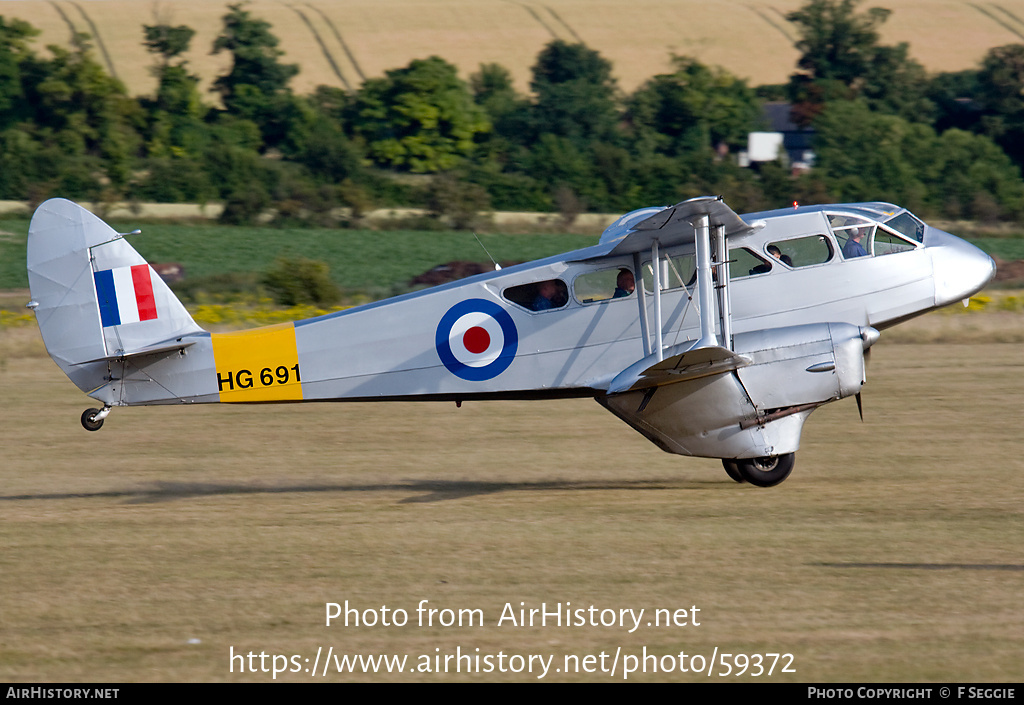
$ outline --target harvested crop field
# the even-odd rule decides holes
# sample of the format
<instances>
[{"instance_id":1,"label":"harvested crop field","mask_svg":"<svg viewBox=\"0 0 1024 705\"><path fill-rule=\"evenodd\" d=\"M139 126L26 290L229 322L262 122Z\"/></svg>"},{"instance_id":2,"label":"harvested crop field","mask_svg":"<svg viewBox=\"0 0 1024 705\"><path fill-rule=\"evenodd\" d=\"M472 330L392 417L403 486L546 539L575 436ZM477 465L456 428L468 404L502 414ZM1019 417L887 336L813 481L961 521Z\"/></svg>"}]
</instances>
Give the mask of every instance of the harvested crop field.
<instances>
[{"instance_id":1,"label":"harvested crop field","mask_svg":"<svg viewBox=\"0 0 1024 705\"><path fill-rule=\"evenodd\" d=\"M509 69L524 92L538 51L550 40L583 41L614 62L615 74L624 90L631 90L648 78L668 69L671 54L691 55L706 63L720 65L756 84L780 83L793 71L797 59L795 27L784 17L804 4L798 0L782 0L773 3L703 2L696 0L549 0L543 3L502 0L359 0L282 3L271 0L256 0L249 5L253 15L270 23L289 61L303 69L292 85L302 94L321 84L355 88L366 78L406 65L411 60L437 54L458 66L465 77L486 62L498 62ZM229 57L209 54L214 40L220 31L227 4L195 0L162 0L158 4L142 0L7 0L0 9L5 16L25 19L43 31L37 47L53 44L68 45L72 29L93 34L98 58L126 83L133 94L151 94L155 84L149 69L155 63L142 44L142 25L163 22L188 25L197 31L187 60L208 86L216 76L226 73ZM1024 0L976 3L954 0L887 0L862 6L880 5L894 11L883 29L884 42L908 41L912 56L934 72L973 68L989 48L1024 40Z\"/></svg>"}]
</instances>

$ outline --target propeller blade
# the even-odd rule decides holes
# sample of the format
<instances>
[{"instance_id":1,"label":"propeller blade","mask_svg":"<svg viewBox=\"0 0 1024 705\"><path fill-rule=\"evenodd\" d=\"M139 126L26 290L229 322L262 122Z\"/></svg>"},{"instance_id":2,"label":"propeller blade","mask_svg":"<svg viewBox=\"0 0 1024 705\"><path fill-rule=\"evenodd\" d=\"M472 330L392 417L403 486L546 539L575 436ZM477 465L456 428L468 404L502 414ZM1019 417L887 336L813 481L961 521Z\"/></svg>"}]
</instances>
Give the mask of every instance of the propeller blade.
<instances>
[{"instance_id":1,"label":"propeller blade","mask_svg":"<svg viewBox=\"0 0 1024 705\"><path fill-rule=\"evenodd\" d=\"M859 391L855 396L861 421L863 422L864 420L862 401L862 396Z\"/></svg>"}]
</instances>

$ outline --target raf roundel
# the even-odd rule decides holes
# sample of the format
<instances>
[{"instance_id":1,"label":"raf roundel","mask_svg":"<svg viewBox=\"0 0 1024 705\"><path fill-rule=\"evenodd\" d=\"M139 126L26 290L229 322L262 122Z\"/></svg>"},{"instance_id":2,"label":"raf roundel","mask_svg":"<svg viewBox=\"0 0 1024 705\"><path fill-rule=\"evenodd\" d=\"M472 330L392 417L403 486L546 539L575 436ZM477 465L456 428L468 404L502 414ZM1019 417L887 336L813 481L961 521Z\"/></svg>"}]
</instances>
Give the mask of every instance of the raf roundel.
<instances>
[{"instance_id":1,"label":"raf roundel","mask_svg":"<svg viewBox=\"0 0 1024 705\"><path fill-rule=\"evenodd\" d=\"M435 339L436 350L443 364L452 374L469 381L482 381L494 378L510 367L518 348L518 333L510 314L496 303L482 299L470 299L454 305L447 311L438 324Z\"/></svg>"}]
</instances>

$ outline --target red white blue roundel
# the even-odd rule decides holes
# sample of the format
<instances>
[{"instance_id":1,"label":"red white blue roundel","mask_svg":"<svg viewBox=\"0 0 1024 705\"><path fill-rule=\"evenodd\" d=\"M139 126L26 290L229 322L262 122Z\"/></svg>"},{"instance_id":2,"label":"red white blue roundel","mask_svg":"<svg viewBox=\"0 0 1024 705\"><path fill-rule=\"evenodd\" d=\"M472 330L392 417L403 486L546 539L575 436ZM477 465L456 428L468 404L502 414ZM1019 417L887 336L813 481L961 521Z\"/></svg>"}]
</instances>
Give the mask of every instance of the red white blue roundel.
<instances>
[{"instance_id":1,"label":"red white blue roundel","mask_svg":"<svg viewBox=\"0 0 1024 705\"><path fill-rule=\"evenodd\" d=\"M441 319L438 325L435 338L436 351L445 367L456 376L469 381L482 381L494 378L510 366L518 349L518 333L511 316L499 304L483 299L470 299L452 306Z\"/></svg>"}]
</instances>

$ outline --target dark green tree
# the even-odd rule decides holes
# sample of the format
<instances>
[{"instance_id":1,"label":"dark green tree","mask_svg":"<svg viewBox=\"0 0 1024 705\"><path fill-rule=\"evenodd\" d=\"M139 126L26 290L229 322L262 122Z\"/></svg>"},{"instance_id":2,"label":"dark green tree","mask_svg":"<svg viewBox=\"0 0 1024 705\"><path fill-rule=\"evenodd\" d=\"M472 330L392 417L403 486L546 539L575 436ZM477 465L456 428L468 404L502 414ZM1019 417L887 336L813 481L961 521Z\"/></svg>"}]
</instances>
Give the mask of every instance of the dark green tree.
<instances>
[{"instance_id":1,"label":"dark green tree","mask_svg":"<svg viewBox=\"0 0 1024 705\"><path fill-rule=\"evenodd\" d=\"M358 177L361 167L361 154L348 138L339 123L320 113L314 113L312 117L292 139L295 144L294 153L290 155L290 159L305 166L319 181L334 184L338 184L347 179Z\"/></svg>"},{"instance_id":2,"label":"dark green tree","mask_svg":"<svg viewBox=\"0 0 1024 705\"><path fill-rule=\"evenodd\" d=\"M173 26L166 24L157 25L144 25L145 45L149 51L162 57L162 65L166 66L174 59L188 50L191 41L196 31L185 25Z\"/></svg>"},{"instance_id":3,"label":"dark green tree","mask_svg":"<svg viewBox=\"0 0 1024 705\"><path fill-rule=\"evenodd\" d=\"M983 59L981 68L977 75L977 100L980 105L984 132L996 140L1018 165L1024 165L1024 43L992 48Z\"/></svg>"},{"instance_id":4,"label":"dark green tree","mask_svg":"<svg viewBox=\"0 0 1024 705\"><path fill-rule=\"evenodd\" d=\"M228 74L217 79L212 87L220 96L227 111L239 117L250 120L259 126L266 146L275 147L284 142L293 123L302 119L301 108L289 88L289 82L299 71L299 66L280 62L284 53L278 48L279 40L270 32L271 26L266 21L254 18L246 8L246 3L229 5L229 12L223 18L223 30L214 42L212 54L228 51L232 56L232 67Z\"/></svg>"},{"instance_id":5,"label":"dark green tree","mask_svg":"<svg viewBox=\"0 0 1024 705\"><path fill-rule=\"evenodd\" d=\"M814 123L816 134L814 144L816 158L815 171L825 182L836 198L845 201L881 200L894 202L919 211L924 205L924 186L922 179L927 178L925 169L934 158L932 152L935 132L925 125L914 125L894 116L873 113L864 101L837 101L828 104ZM916 145L917 151L909 152L908 145Z\"/></svg>"},{"instance_id":6,"label":"dark green tree","mask_svg":"<svg viewBox=\"0 0 1024 705\"><path fill-rule=\"evenodd\" d=\"M863 12L857 10L863 0L813 0L786 17L796 25L800 37L795 46L801 53L795 74L791 76L789 87L790 100L794 103L794 119L801 125L808 125L827 102L864 97L874 109L917 121L931 122L934 108L926 98L927 78L922 66L909 57L909 47L904 43L893 46L880 45L879 28L891 14L891 10L875 7Z\"/></svg>"},{"instance_id":7,"label":"dark green tree","mask_svg":"<svg viewBox=\"0 0 1024 705\"><path fill-rule=\"evenodd\" d=\"M198 87L199 77L188 72L185 60L179 58L188 48L195 31L186 26L148 25L144 27L144 44L149 52L159 58L151 70L159 82L155 99L141 101L148 113L147 154L156 158L197 156L205 146L207 135L203 119L208 109L202 102Z\"/></svg>"},{"instance_id":8,"label":"dark green tree","mask_svg":"<svg viewBox=\"0 0 1024 705\"><path fill-rule=\"evenodd\" d=\"M550 134L568 139L581 147L594 140L616 142L619 138L616 128L619 120L618 89L612 74L612 63L582 43L570 44L560 40L553 40L541 51L532 70L531 89L536 98L533 111L534 135Z\"/></svg>"},{"instance_id":9,"label":"dark green tree","mask_svg":"<svg viewBox=\"0 0 1024 705\"><path fill-rule=\"evenodd\" d=\"M888 18L892 11L877 7L869 9L866 13L857 13L857 6L863 0L812 0L800 9L788 15L787 19L797 26L800 37L795 46L801 55L797 65L799 73L819 81L834 81L850 87L866 74L880 37L878 29Z\"/></svg>"},{"instance_id":10,"label":"dark green tree","mask_svg":"<svg viewBox=\"0 0 1024 705\"><path fill-rule=\"evenodd\" d=\"M815 149L817 157L815 173L838 200L887 200L924 212L939 213L947 217L1019 218L1024 206L1024 186L1019 171L1005 154L988 138L951 128L939 136L929 126L874 112L862 101L830 103L816 121Z\"/></svg>"},{"instance_id":11,"label":"dark green tree","mask_svg":"<svg viewBox=\"0 0 1024 705\"><path fill-rule=\"evenodd\" d=\"M475 102L483 107L493 120L501 117L520 108L526 101L525 97L519 95L515 90L510 72L504 67L495 63L481 64L479 71L470 76L470 86Z\"/></svg>"},{"instance_id":12,"label":"dark green tree","mask_svg":"<svg viewBox=\"0 0 1024 705\"><path fill-rule=\"evenodd\" d=\"M30 39L39 35L39 31L26 22L15 19L8 21L0 15L0 128L13 123L24 117L24 112L18 108L24 96L22 83L23 79L23 63L36 59L29 46Z\"/></svg>"},{"instance_id":13,"label":"dark green tree","mask_svg":"<svg viewBox=\"0 0 1024 705\"><path fill-rule=\"evenodd\" d=\"M981 108L977 99L979 93L978 84L978 70L973 69L955 72L942 72L934 75L929 79L927 97L936 107L934 126L939 133L953 127L970 131L980 131Z\"/></svg>"},{"instance_id":14,"label":"dark green tree","mask_svg":"<svg viewBox=\"0 0 1024 705\"><path fill-rule=\"evenodd\" d=\"M133 161L141 145L139 130L143 123L143 115L137 102L129 97L120 81L109 76L93 56L87 35L76 34L71 49L54 46L49 47L52 58L34 63L31 74L23 83L25 90L25 108L30 110L37 137L48 146L54 146L66 155L68 168L84 165L83 159L91 162L91 197L96 198L100 189L107 189L111 194L122 191L129 183ZM86 183L80 172L75 178L75 191L80 194L79 185Z\"/></svg>"},{"instance_id":15,"label":"dark green tree","mask_svg":"<svg viewBox=\"0 0 1024 705\"><path fill-rule=\"evenodd\" d=\"M366 81L346 114L346 122L352 133L364 143L367 155L380 166L420 173L432 173L453 169L474 152L477 140L491 129L484 110L474 102L465 82L460 79L454 66L436 56L423 60L414 60L405 68L388 71L385 77Z\"/></svg>"},{"instance_id":16,"label":"dark green tree","mask_svg":"<svg viewBox=\"0 0 1024 705\"><path fill-rule=\"evenodd\" d=\"M674 56L672 73L655 76L640 87L627 101L627 115L638 140L652 144L659 152L676 156L696 150L710 150L723 145L733 148L745 146L748 133L756 129L760 111L760 103L746 82L717 67L709 67L691 58Z\"/></svg>"},{"instance_id":17,"label":"dark green tree","mask_svg":"<svg viewBox=\"0 0 1024 705\"><path fill-rule=\"evenodd\" d=\"M470 76L470 85L475 102L484 109L493 127L486 150L492 158L501 160L511 144L519 144L531 130L532 107L528 98L520 94L515 90L510 73L506 68L496 63L481 65L479 71Z\"/></svg>"}]
</instances>

